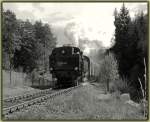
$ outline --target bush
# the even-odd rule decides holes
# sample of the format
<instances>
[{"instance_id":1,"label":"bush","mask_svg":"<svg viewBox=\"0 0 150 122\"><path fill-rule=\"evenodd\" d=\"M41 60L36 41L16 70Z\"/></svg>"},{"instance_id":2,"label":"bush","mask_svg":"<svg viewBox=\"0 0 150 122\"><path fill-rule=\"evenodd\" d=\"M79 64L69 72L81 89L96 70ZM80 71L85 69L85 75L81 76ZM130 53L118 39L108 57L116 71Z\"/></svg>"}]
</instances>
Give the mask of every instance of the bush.
<instances>
[{"instance_id":1,"label":"bush","mask_svg":"<svg viewBox=\"0 0 150 122\"><path fill-rule=\"evenodd\" d=\"M99 78L99 82L108 83L106 82L113 83L119 80L118 66L117 61L114 57L115 56L111 53L109 53L109 54L105 56L101 64L100 69Z\"/></svg>"},{"instance_id":2,"label":"bush","mask_svg":"<svg viewBox=\"0 0 150 122\"><path fill-rule=\"evenodd\" d=\"M128 84L127 79L123 79L119 78L121 79L117 80L116 81L111 83L112 84L112 88L110 84L110 87L112 89L109 89L113 91L118 90L122 93L128 93L134 88L130 87L132 86Z\"/></svg>"},{"instance_id":3,"label":"bush","mask_svg":"<svg viewBox=\"0 0 150 122\"><path fill-rule=\"evenodd\" d=\"M117 60L115 59L113 54L111 53L109 53L109 54L105 56L102 62L100 67L99 80L101 82L106 82L107 80L110 81L115 81L119 79L118 67Z\"/></svg>"},{"instance_id":4,"label":"bush","mask_svg":"<svg viewBox=\"0 0 150 122\"><path fill-rule=\"evenodd\" d=\"M127 79L123 78L125 79L123 79L119 77L118 66L117 60L115 58L113 53L109 53L109 54L105 56L101 64L100 69L99 78L99 82L101 82L107 84L108 82L109 86L109 92L121 91L119 92L124 93L129 92L130 88L128 84Z\"/></svg>"},{"instance_id":5,"label":"bush","mask_svg":"<svg viewBox=\"0 0 150 122\"><path fill-rule=\"evenodd\" d=\"M34 83L39 84L40 76L38 71L39 70L35 68L32 72L27 74L26 79L28 81L28 85L33 85Z\"/></svg>"}]
</instances>

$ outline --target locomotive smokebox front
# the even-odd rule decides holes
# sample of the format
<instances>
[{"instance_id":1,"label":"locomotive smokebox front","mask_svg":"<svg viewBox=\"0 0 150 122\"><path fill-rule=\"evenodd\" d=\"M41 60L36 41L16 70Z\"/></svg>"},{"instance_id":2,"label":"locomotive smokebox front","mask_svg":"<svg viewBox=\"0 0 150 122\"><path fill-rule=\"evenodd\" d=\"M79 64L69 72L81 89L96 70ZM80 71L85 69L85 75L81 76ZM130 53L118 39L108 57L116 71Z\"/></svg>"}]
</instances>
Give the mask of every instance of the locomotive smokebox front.
<instances>
[{"instance_id":1,"label":"locomotive smokebox front","mask_svg":"<svg viewBox=\"0 0 150 122\"><path fill-rule=\"evenodd\" d=\"M67 46L63 47L56 48L52 51L52 55L50 57L50 71L52 74L52 76L57 78L58 80L58 82L62 82L65 83L63 82L71 80L70 81L72 82L77 79L77 77L81 75L81 69L82 57L80 49L75 47L70 47Z\"/></svg>"}]
</instances>

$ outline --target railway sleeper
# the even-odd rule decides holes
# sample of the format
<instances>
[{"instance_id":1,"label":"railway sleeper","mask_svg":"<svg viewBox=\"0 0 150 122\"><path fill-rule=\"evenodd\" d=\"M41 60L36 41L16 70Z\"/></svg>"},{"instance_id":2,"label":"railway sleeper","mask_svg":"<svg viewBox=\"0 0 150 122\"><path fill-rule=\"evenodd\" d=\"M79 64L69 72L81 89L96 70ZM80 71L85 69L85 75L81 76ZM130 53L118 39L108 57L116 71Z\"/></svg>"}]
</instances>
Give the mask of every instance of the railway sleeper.
<instances>
[{"instance_id":1,"label":"railway sleeper","mask_svg":"<svg viewBox=\"0 0 150 122\"><path fill-rule=\"evenodd\" d=\"M24 107L23 103L21 106L20 104L20 109Z\"/></svg>"},{"instance_id":2,"label":"railway sleeper","mask_svg":"<svg viewBox=\"0 0 150 122\"><path fill-rule=\"evenodd\" d=\"M24 94L22 98L25 99L26 97Z\"/></svg>"},{"instance_id":3,"label":"railway sleeper","mask_svg":"<svg viewBox=\"0 0 150 122\"><path fill-rule=\"evenodd\" d=\"M30 106L34 104L39 102L39 103L44 101L45 100L50 99L48 98L53 98L57 96L62 95L64 93L70 93L70 91L76 88L81 87L79 86L75 86L77 87L73 87L66 90L64 90L60 92L55 93L50 95L42 96L44 97L40 98L30 101L26 103L20 104L22 105L11 107L13 108L4 109L3 114L5 115L11 113L15 112L14 111L22 109L24 107ZM31 95L27 94L26 97L33 96L33 95ZM39 95L40 94L36 93L34 95L37 94ZM48 93L50 90L47 90ZM18 98L21 96L17 97Z\"/></svg>"},{"instance_id":4,"label":"railway sleeper","mask_svg":"<svg viewBox=\"0 0 150 122\"><path fill-rule=\"evenodd\" d=\"M34 101L31 101L31 105L35 104L34 103Z\"/></svg>"},{"instance_id":5,"label":"railway sleeper","mask_svg":"<svg viewBox=\"0 0 150 122\"><path fill-rule=\"evenodd\" d=\"M27 95L28 99L31 95L29 94Z\"/></svg>"},{"instance_id":6,"label":"railway sleeper","mask_svg":"<svg viewBox=\"0 0 150 122\"><path fill-rule=\"evenodd\" d=\"M34 104L38 101L33 101L33 105Z\"/></svg>"},{"instance_id":7,"label":"railway sleeper","mask_svg":"<svg viewBox=\"0 0 150 122\"><path fill-rule=\"evenodd\" d=\"M21 96L18 96L19 100L20 99L24 96L19 95Z\"/></svg>"},{"instance_id":8,"label":"railway sleeper","mask_svg":"<svg viewBox=\"0 0 150 122\"><path fill-rule=\"evenodd\" d=\"M15 99L16 100L17 100L21 99L17 96Z\"/></svg>"},{"instance_id":9,"label":"railway sleeper","mask_svg":"<svg viewBox=\"0 0 150 122\"><path fill-rule=\"evenodd\" d=\"M27 97L26 93L24 96L23 94L23 98L26 98Z\"/></svg>"},{"instance_id":10,"label":"railway sleeper","mask_svg":"<svg viewBox=\"0 0 150 122\"><path fill-rule=\"evenodd\" d=\"M31 106L31 102L30 103L29 101L28 106Z\"/></svg>"},{"instance_id":11,"label":"railway sleeper","mask_svg":"<svg viewBox=\"0 0 150 122\"><path fill-rule=\"evenodd\" d=\"M27 107L29 105L27 104L23 104L24 107Z\"/></svg>"},{"instance_id":12,"label":"railway sleeper","mask_svg":"<svg viewBox=\"0 0 150 122\"><path fill-rule=\"evenodd\" d=\"M46 100L46 97L43 97L42 99L43 101Z\"/></svg>"},{"instance_id":13,"label":"railway sleeper","mask_svg":"<svg viewBox=\"0 0 150 122\"><path fill-rule=\"evenodd\" d=\"M45 98L41 98L41 100L42 102L46 100Z\"/></svg>"},{"instance_id":14,"label":"railway sleeper","mask_svg":"<svg viewBox=\"0 0 150 122\"><path fill-rule=\"evenodd\" d=\"M39 99L37 99L37 102L40 103L42 101Z\"/></svg>"},{"instance_id":15,"label":"railway sleeper","mask_svg":"<svg viewBox=\"0 0 150 122\"><path fill-rule=\"evenodd\" d=\"M17 96L16 96L13 98L8 98L3 101L6 102L15 102L13 101L17 100L30 97L34 96L38 96L37 97L43 94L48 93L49 93L51 89L47 89L49 90L42 91L37 93L38 92L36 92L32 94L26 94L22 96L21 95Z\"/></svg>"},{"instance_id":16,"label":"railway sleeper","mask_svg":"<svg viewBox=\"0 0 150 122\"><path fill-rule=\"evenodd\" d=\"M20 108L19 105L16 109L17 112Z\"/></svg>"},{"instance_id":17,"label":"railway sleeper","mask_svg":"<svg viewBox=\"0 0 150 122\"><path fill-rule=\"evenodd\" d=\"M12 113L17 110L17 107L12 107L14 108L10 108L10 113Z\"/></svg>"},{"instance_id":18,"label":"railway sleeper","mask_svg":"<svg viewBox=\"0 0 150 122\"><path fill-rule=\"evenodd\" d=\"M29 94L26 94L26 98L30 97L29 96Z\"/></svg>"},{"instance_id":19,"label":"railway sleeper","mask_svg":"<svg viewBox=\"0 0 150 122\"><path fill-rule=\"evenodd\" d=\"M47 96L43 98L46 99L44 100L48 99L48 96Z\"/></svg>"},{"instance_id":20,"label":"railway sleeper","mask_svg":"<svg viewBox=\"0 0 150 122\"><path fill-rule=\"evenodd\" d=\"M5 99L4 102L12 102L12 97L11 99L7 98L9 99Z\"/></svg>"}]
</instances>

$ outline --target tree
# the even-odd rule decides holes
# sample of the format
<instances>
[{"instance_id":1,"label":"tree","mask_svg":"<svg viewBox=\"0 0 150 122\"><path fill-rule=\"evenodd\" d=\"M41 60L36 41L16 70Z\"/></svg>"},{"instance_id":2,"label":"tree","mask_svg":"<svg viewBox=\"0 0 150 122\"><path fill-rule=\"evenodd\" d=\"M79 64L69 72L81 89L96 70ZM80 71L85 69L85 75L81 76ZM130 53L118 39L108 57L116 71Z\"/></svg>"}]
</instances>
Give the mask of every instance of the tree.
<instances>
[{"instance_id":1,"label":"tree","mask_svg":"<svg viewBox=\"0 0 150 122\"><path fill-rule=\"evenodd\" d=\"M2 39L3 43L2 41L3 51L3 57L5 52L6 53L9 55L10 67L12 63L11 60L13 57L13 56L15 49L19 49L20 47L21 39L20 41L20 36L18 30L18 25L16 17L14 13L8 10L5 12L3 12L2 28L3 33L2 34ZM4 59L3 64L5 64L5 60Z\"/></svg>"},{"instance_id":2,"label":"tree","mask_svg":"<svg viewBox=\"0 0 150 122\"><path fill-rule=\"evenodd\" d=\"M132 40L133 38L136 42L135 41L136 46L134 55L136 55L135 59L134 57L134 62L135 62L132 66L131 70L130 71L131 75L130 80L131 78L133 82L134 80L133 84L137 90L137 91L139 95L137 95L142 97L142 93L141 93L140 89L140 85L138 81L139 78L141 81L142 86L145 90L145 88L148 84L147 85L147 80L145 84L145 79L144 77L145 73L145 69L148 70L147 64L148 56L148 47L147 49L148 41L148 28L147 23L148 23L147 19L147 15L144 15L143 12L140 12L140 13L136 15L135 20L132 22L134 26L134 32L133 30ZM146 63L144 66L144 59L146 59ZM147 73L146 75L148 76ZM138 92L139 90L140 92Z\"/></svg>"},{"instance_id":3,"label":"tree","mask_svg":"<svg viewBox=\"0 0 150 122\"><path fill-rule=\"evenodd\" d=\"M2 37L2 48L3 46L2 50L3 54L2 52L3 58L3 68L5 69L9 69L10 71L10 85L11 83L11 71L13 67L13 63L12 61L14 60L12 60L14 56L14 53L15 49L19 49L20 47L20 36L18 32L18 26L16 17L14 13L8 10L6 11L7 12L3 11L2 28L2 32L3 30ZM6 66L9 65L9 68ZM9 62L9 63L6 62L10 61Z\"/></svg>"},{"instance_id":4,"label":"tree","mask_svg":"<svg viewBox=\"0 0 150 122\"><path fill-rule=\"evenodd\" d=\"M39 62L42 62L42 64L45 70L48 68L45 68L49 66L48 65L49 58L48 58L52 50L56 45L56 39L53 35L51 31L51 29L49 25L48 24L44 24L40 21L37 21L34 25L35 33L35 37L38 43L38 46L42 48L38 48L40 49Z\"/></svg>"},{"instance_id":5,"label":"tree","mask_svg":"<svg viewBox=\"0 0 150 122\"><path fill-rule=\"evenodd\" d=\"M115 31L115 40L114 38L115 44L106 52L114 52L115 55L119 65L119 73L122 78L127 78L130 83L135 90L134 94L131 90L131 98L135 100L139 99L141 97L140 86L138 79L139 78L140 78L143 86L143 88L145 88L144 77L144 58L148 59L147 56L147 42L148 38L147 19L147 15L144 15L142 11L140 14L139 14L131 21L129 14L129 11L126 9L124 3L123 5L119 13L118 13L116 9L115 8L114 15L115 19L114 24L116 28ZM136 99L135 97L136 95Z\"/></svg>"},{"instance_id":6,"label":"tree","mask_svg":"<svg viewBox=\"0 0 150 122\"><path fill-rule=\"evenodd\" d=\"M27 69L31 71L32 70L39 65L39 61L42 61L43 63L43 67L48 67L48 58L52 50L56 45L56 39L53 34L49 25L48 24L44 24L40 21L35 22L37 23L32 24L29 20L23 21L21 19L17 19L14 13L8 10L5 12L4 10L3 14L2 27L3 31L2 35L3 37L3 41L2 45L3 47L3 67L5 70L7 65L5 62L7 62L7 59L4 57L8 57L10 64L9 62L10 67L6 69L10 70L13 68L12 67L17 70L20 67L22 67L24 72L26 72Z\"/></svg>"},{"instance_id":7,"label":"tree","mask_svg":"<svg viewBox=\"0 0 150 122\"><path fill-rule=\"evenodd\" d=\"M110 53L106 55L100 63L101 64L100 67L99 77L99 81L106 83L107 89L108 92L109 90L109 85L110 83L117 84L115 83L119 80L118 65L117 60L115 58L113 53Z\"/></svg>"},{"instance_id":8,"label":"tree","mask_svg":"<svg viewBox=\"0 0 150 122\"><path fill-rule=\"evenodd\" d=\"M126 56L126 48L128 48L130 42L129 38L129 34L128 31L130 26L131 20L129 14L129 12L123 3L122 9L121 7L120 13L117 13L117 10L115 10L114 15L115 15L115 19L114 24L116 28L115 31L115 44L112 48L112 49L114 52L119 63L119 72L121 76L125 75L129 75L128 74L126 71L128 67L126 67L127 61L128 60Z\"/></svg>"},{"instance_id":9,"label":"tree","mask_svg":"<svg viewBox=\"0 0 150 122\"><path fill-rule=\"evenodd\" d=\"M21 37L21 46L20 50L17 50L16 48L14 60L15 64L15 68L18 68L19 66L23 67L23 70L26 71L26 68L29 67L31 71L35 66L36 68L36 62L38 54L39 53L36 53L37 48L36 43L34 30L33 25L28 21L30 20L28 20L24 22L22 21L17 22L19 23L19 30Z\"/></svg>"}]
</instances>

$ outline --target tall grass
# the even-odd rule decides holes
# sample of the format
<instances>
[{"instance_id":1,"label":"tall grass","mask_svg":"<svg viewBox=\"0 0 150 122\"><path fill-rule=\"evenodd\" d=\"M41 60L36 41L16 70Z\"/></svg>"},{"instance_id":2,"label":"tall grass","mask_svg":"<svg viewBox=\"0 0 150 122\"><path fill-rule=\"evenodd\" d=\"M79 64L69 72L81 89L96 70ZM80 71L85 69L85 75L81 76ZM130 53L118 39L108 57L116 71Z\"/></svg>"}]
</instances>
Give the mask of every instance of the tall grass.
<instances>
[{"instance_id":1,"label":"tall grass","mask_svg":"<svg viewBox=\"0 0 150 122\"><path fill-rule=\"evenodd\" d=\"M146 73L147 73L146 66L145 57L144 59L144 69L145 67L144 79L145 83L144 81L145 85L145 88L143 87L142 82L140 78L138 78L139 84L140 82L140 87L142 94L143 99L141 101L141 109L143 113L144 117L147 117L148 112L147 107L148 109L148 104L146 98L147 100L147 92L146 94L147 90L147 80L146 76L147 78Z\"/></svg>"},{"instance_id":2,"label":"tall grass","mask_svg":"<svg viewBox=\"0 0 150 122\"><path fill-rule=\"evenodd\" d=\"M8 87L23 86L26 82L25 77L27 76L25 75L27 74L18 72L12 71L11 72L12 72L10 77L10 73L9 72L11 71L5 70L3 70L2 73L3 87L5 87L3 88ZM10 80L11 78L11 82Z\"/></svg>"}]
</instances>

